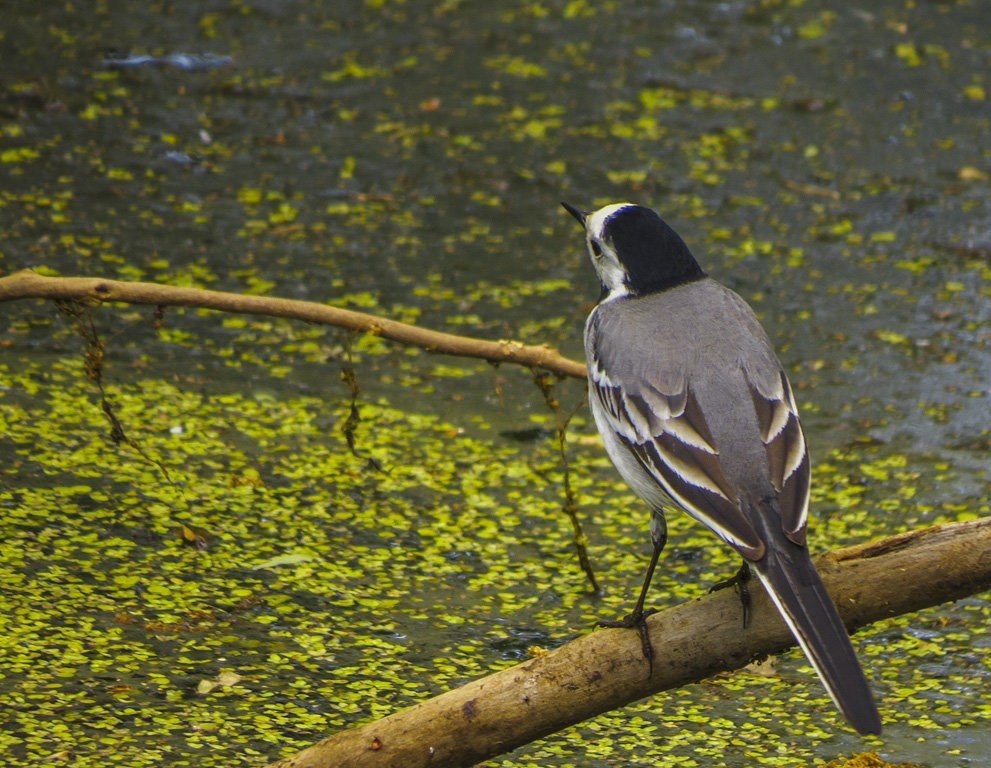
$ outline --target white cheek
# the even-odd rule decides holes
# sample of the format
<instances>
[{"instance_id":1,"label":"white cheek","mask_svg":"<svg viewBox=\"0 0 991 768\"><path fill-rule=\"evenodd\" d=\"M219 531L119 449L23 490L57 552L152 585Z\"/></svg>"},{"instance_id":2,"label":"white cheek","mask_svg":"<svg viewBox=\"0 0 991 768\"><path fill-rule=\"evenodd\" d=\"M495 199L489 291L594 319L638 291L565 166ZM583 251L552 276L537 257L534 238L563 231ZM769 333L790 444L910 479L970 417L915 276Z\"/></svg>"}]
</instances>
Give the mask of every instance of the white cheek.
<instances>
[{"instance_id":1,"label":"white cheek","mask_svg":"<svg viewBox=\"0 0 991 768\"><path fill-rule=\"evenodd\" d=\"M618 288L624 288L626 274L624 270L614 261L606 257L592 260L602 283L610 292Z\"/></svg>"}]
</instances>

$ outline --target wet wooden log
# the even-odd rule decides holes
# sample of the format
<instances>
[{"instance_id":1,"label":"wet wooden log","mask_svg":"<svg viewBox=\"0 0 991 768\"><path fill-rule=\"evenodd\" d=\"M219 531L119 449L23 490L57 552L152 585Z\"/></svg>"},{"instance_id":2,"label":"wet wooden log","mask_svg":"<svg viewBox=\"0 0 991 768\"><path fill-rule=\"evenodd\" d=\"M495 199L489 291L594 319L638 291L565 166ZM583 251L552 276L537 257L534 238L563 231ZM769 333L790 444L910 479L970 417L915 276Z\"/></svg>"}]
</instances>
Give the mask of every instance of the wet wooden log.
<instances>
[{"instance_id":1,"label":"wet wooden log","mask_svg":"<svg viewBox=\"0 0 991 768\"><path fill-rule=\"evenodd\" d=\"M470 766L607 711L655 693L743 667L756 657L777 653L794 644L790 633L759 584L753 581L753 618L745 631L741 626L741 611L736 590L724 589L654 615L647 621L655 656L653 676L649 679L637 632L620 629L598 629L541 656L377 720L334 735L268 768L453 768ZM825 554L817 559L817 566L847 626L851 630L879 620L956 600L991 588L991 517L921 529ZM846 727L840 715L823 714L835 718L837 728Z\"/></svg>"}]
</instances>

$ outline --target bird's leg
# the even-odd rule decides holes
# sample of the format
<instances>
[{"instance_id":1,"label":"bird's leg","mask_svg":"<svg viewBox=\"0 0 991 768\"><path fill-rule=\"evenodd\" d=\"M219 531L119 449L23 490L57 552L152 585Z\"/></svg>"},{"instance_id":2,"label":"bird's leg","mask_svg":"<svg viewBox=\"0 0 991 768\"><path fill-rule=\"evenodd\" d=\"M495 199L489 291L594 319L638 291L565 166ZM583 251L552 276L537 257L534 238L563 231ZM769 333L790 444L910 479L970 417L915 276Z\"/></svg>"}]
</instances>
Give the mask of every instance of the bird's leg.
<instances>
[{"instance_id":1,"label":"bird's leg","mask_svg":"<svg viewBox=\"0 0 991 768\"><path fill-rule=\"evenodd\" d=\"M653 652L646 624L646 618L655 613L656 609L644 609L644 603L658 560L666 542L667 535L665 519L660 511L652 511L650 527L653 551L636 604L632 612L623 619L616 621L601 621L596 624L601 627L614 628L637 628L643 654L648 661L649 677L653 672Z\"/></svg>"},{"instance_id":2,"label":"bird's leg","mask_svg":"<svg viewBox=\"0 0 991 768\"><path fill-rule=\"evenodd\" d=\"M751 571L746 560L744 560L739 570L731 577L723 580L711 586L708 592L711 593L724 588L735 586L737 587L743 611L743 625L745 629L749 624L751 613L751 598L748 586L748 583L751 577Z\"/></svg>"}]
</instances>

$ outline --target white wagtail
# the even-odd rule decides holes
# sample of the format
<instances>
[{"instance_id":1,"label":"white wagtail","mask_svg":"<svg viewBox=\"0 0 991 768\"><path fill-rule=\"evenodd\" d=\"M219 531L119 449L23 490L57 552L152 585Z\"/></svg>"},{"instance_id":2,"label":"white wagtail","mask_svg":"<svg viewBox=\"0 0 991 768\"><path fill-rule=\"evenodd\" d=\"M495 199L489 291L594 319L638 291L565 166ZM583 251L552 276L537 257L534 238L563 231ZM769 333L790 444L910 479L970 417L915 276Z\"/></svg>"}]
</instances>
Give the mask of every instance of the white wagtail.
<instances>
[{"instance_id":1,"label":"white wagtail","mask_svg":"<svg viewBox=\"0 0 991 768\"><path fill-rule=\"evenodd\" d=\"M639 627L648 661L652 661L643 605L650 581L667 536L663 509L674 502L713 531L744 557L743 577L751 565L839 709L859 733L880 733L881 723L871 692L839 615L811 562L805 540L811 465L790 384L754 312L738 295L706 275L682 239L653 210L633 204L613 204L588 214L565 203L564 207L585 227L588 249L603 290L588 318L584 333L591 411L612 462L637 495L649 505L653 552L635 609L625 620L606 625Z\"/></svg>"}]
</instances>

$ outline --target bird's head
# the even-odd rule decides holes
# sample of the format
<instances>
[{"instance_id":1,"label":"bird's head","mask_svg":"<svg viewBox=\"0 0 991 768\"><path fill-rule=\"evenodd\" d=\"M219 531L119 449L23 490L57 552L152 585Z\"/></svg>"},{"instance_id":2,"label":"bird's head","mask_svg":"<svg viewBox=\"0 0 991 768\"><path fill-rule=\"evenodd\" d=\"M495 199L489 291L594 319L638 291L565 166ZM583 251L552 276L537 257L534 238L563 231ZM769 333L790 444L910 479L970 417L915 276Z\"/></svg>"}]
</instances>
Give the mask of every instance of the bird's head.
<instances>
[{"instance_id":1,"label":"bird's head","mask_svg":"<svg viewBox=\"0 0 991 768\"><path fill-rule=\"evenodd\" d=\"M704 278L705 274L680 236L651 209L630 203L610 204L589 214L566 203L561 203L584 227L589 253L603 288L602 300L630 296L643 296L662 291L675 286Z\"/></svg>"}]
</instances>

